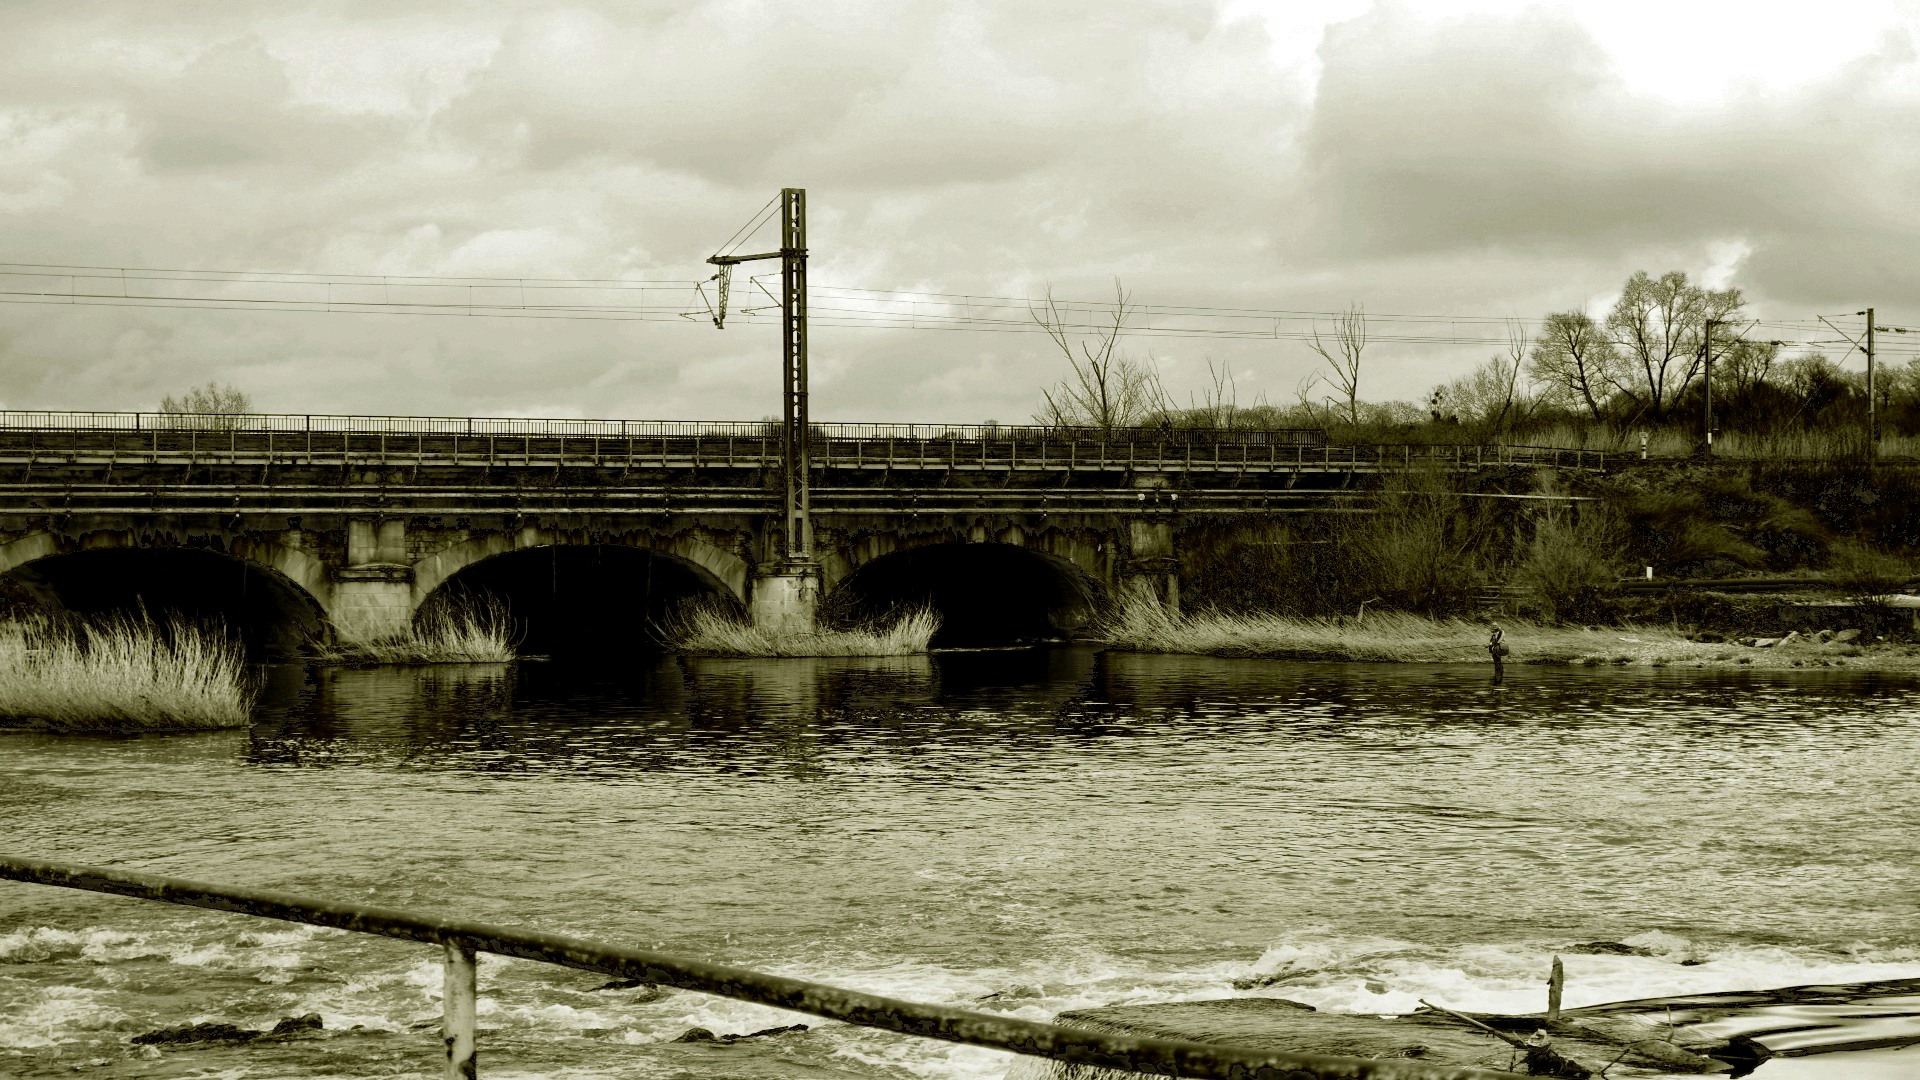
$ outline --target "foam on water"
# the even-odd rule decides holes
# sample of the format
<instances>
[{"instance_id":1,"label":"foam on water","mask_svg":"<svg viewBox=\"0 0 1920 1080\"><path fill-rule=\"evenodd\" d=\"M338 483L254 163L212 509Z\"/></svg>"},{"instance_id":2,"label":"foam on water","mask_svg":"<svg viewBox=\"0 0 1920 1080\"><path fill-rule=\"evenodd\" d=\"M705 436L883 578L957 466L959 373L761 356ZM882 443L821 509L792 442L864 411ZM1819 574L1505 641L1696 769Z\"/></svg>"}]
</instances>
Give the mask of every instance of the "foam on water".
<instances>
[{"instance_id":1,"label":"foam on water","mask_svg":"<svg viewBox=\"0 0 1920 1080\"><path fill-rule=\"evenodd\" d=\"M1564 957L1567 1007L1669 995L1920 977L1920 946L1826 946L1701 941L1653 930L1621 939L1648 956L1569 953L1570 942L1428 944L1376 935L1349 935L1323 927L1299 931L1267 945L1255 957L1219 955L1175 969L1105 952L1065 949L1007 966L964 969L851 953L753 965L887 996L1043 1021L1074 1009L1252 995L1291 998L1327 1011L1387 1015L1413 1011L1423 999L1474 1012L1532 1012L1544 1006L1544 979L1553 955ZM99 1040L101 1034L197 1019L269 1026L278 1014L320 1013L328 1030L406 1033L438 1020L442 967L430 954L393 966L362 967L343 979L290 987L295 975L314 966L337 967L342 935L293 930L244 933L222 941L210 934L34 927L0 935L0 963L69 968L62 975L102 981L117 961L140 960L285 989L257 1006L258 1015L132 1017L99 985L44 985L27 994L10 994L0 1016L0 1047L24 1051ZM479 1012L487 1029L537 1039L586 1034L635 1047L664 1044L696 1026L724 1035L808 1023L807 1057L854 1071L972 1080L1003 1076L1010 1058L1002 1053L835 1025L805 1015L701 994L670 993L649 1002L559 979L539 965L483 955ZM794 1043L782 1050L745 1044L734 1051L744 1056L791 1051ZM1236 990L1232 984L1254 976L1271 980L1255 991ZM637 1063L621 1075L645 1074Z\"/></svg>"},{"instance_id":2,"label":"foam on water","mask_svg":"<svg viewBox=\"0 0 1920 1080\"><path fill-rule=\"evenodd\" d=\"M121 1025L128 1019L125 1014L101 1003L99 992L77 987L57 986L48 988L0 1012L0 1047L32 1049L55 1046L95 1032L111 1030Z\"/></svg>"},{"instance_id":3,"label":"foam on water","mask_svg":"<svg viewBox=\"0 0 1920 1080\"><path fill-rule=\"evenodd\" d=\"M783 966L790 973L911 1000L957 1005L1038 1021L1078 1008L1258 994L1292 998L1331 1011L1386 1014L1411 1011L1422 998L1469 1010L1523 1012L1542 1007L1544 973L1554 951L1562 951L1567 968L1569 1007L1637 997L1920 976L1915 949L1703 943L1651 932L1625 939L1654 956L1565 955L1566 942L1443 946L1319 930L1294 934L1265 948L1256 959L1221 958L1178 970L1156 969L1133 959L1081 953L1009 966L968 970L842 956L834 962ZM637 1047L666 1043L694 1026L730 1035L799 1023L814 1025L807 1056L859 1072L979 1080L1005 1074L1006 1054L830 1025L807 1016L703 995L675 993L648 1003L533 980L534 965L483 957L481 1016L489 1030L541 1039L591 1032ZM290 1013L319 1012L330 1030L406 1032L437 1017L441 973L437 961L424 959L393 969L360 972L345 982L315 987L272 1009ZM137 1026L98 989L55 985L9 1005L0 1024L0 1046L17 1049L47 1048ZM283 936L242 947L169 943L167 963L261 979L289 969ZM37 929L8 935L9 960L18 963L50 951L92 969L87 947L152 957L153 949L129 936ZM1255 975L1279 975L1279 982L1256 991L1235 991L1231 982ZM215 1019L252 1024L271 1023L272 1016L205 1015L167 1020ZM745 1044L734 1052L750 1057L777 1051ZM649 1072L635 1061L621 1075Z\"/></svg>"},{"instance_id":4,"label":"foam on water","mask_svg":"<svg viewBox=\"0 0 1920 1080\"><path fill-rule=\"evenodd\" d=\"M1920 951L1911 946L1876 948L1859 945L1826 948L1704 943L1661 932L1646 932L1621 939L1651 956L1569 954L1569 942L1521 945L1487 944L1437 948L1386 939L1345 939L1329 933L1309 934L1271 946L1252 967L1250 973L1280 977L1258 993L1296 999L1327 1011L1387 1015L1413 1011L1422 998L1459 1009L1511 1013L1539 1011L1544 1005L1544 981L1553 955L1561 954L1566 973L1564 1004L1570 1008L1628 999L1738 990L1757 990L1814 983L1845 983L1920 976Z\"/></svg>"},{"instance_id":5,"label":"foam on water","mask_svg":"<svg viewBox=\"0 0 1920 1080\"><path fill-rule=\"evenodd\" d=\"M89 928L78 931L47 927L33 927L0 934L0 963L35 963L49 960L79 957L99 961L127 959L154 954L143 936L124 931L101 928Z\"/></svg>"}]
</instances>

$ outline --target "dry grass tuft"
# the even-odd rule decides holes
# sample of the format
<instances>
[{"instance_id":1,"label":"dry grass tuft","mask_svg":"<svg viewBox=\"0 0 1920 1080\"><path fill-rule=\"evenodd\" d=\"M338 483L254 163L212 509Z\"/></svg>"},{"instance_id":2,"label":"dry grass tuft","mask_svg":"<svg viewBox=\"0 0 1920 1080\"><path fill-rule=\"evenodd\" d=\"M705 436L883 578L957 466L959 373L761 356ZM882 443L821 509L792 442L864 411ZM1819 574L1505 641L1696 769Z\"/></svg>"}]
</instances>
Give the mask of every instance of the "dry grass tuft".
<instances>
[{"instance_id":1,"label":"dry grass tuft","mask_svg":"<svg viewBox=\"0 0 1920 1080\"><path fill-rule=\"evenodd\" d=\"M369 643L333 646L323 651L320 659L333 662L391 664L502 663L515 660L517 640L508 606L491 595L464 595L429 602L417 616L410 634Z\"/></svg>"},{"instance_id":2,"label":"dry grass tuft","mask_svg":"<svg viewBox=\"0 0 1920 1080\"><path fill-rule=\"evenodd\" d=\"M697 605L662 630L668 647L695 655L733 657L787 657L898 656L925 653L941 622L932 608L917 608L857 628L842 630L819 629L806 633L776 634L748 625L733 613L714 605Z\"/></svg>"},{"instance_id":3,"label":"dry grass tuft","mask_svg":"<svg viewBox=\"0 0 1920 1080\"><path fill-rule=\"evenodd\" d=\"M0 715L11 725L66 732L147 732L203 730L246 726L254 695L243 648L221 631L179 621L157 623L145 616L108 618L84 622L33 617L0 623Z\"/></svg>"},{"instance_id":4,"label":"dry grass tuft","mask_svg":"<svg viewBox=\"0 0 1920 1080\"><path fill-rule=\"evenodd\" d=\"M1715 436L1713 452L1717 458L1742 460L1846 462L1862 459L1867 449L1863 433L1856 430L1787 430L1762 433L1724 431ZM1638 457L1641 428L1629 425L1561 423L1531 431L1521 441L1534 445L1603 450ZM1678 428L1647 429L1647 452L1651 458L1687 458L1698 450L1698 433ZM1920 436L1883 434L1878 451L1885 458L1920 458Z\"/></svg>"}]
</instances>

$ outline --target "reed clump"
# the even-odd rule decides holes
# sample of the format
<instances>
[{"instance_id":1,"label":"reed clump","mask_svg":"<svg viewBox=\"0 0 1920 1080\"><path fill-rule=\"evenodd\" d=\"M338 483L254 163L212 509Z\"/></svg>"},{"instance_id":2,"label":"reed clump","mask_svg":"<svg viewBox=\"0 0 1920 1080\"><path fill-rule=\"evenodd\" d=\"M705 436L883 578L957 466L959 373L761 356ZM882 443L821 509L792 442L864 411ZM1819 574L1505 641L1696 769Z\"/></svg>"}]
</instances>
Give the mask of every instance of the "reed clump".
<instances>
[{"instance_id":1,"label":"reed clump","mask_svg":"<svg viewBox=\"0 0 1920 1080\"><path fill-rule=\"evenodd\" d=\"M1100 635L1108 645L1122 650L1232 657L1386 663L1440 663L1487 662L1488 624L1463 619L1437 618L1396 611L1371 611L1359 617L1318 617L1208 611L1178 616L1154 601L1131 597L1115 610ZM1513 663L1574 664L1682 662L1717 658L1727 647L1698 644L1674 630L1637 628L1597 628L1549 626L1518 620L1502 620Z\"/></svg>"},{"instance_id":2,"label":"reed clump","mask_svg":"<svg viewBox=\"0 0 1920 1080\"><path fill-rule=\"evenodd\" d=\"M730 657L796 657L899 656L925 653L940 624L939 615L929 607L919 607L873 620L853 628L837 629L819 627L807 632L773 632L747 624L734 612L705 603L688 608L661 629L662 638L670 649L695 655Z\"/></svg>"},{"instance_id":3,"label":"reed clump","mask_svg":"<svg viewBox=\"0 0 1920 1080\"><path fill-rule=\"evenodd\" d=\"M374 664L506 663L515 659L518 638L508 605L492 595L461 595L430 601L417 615L409 634L369 642L325 647L320 654L323 661Z\"/></svg>"},{"instance_id":4,"label":"reed clump","mask_svg":"<svg viewBox=\"0 0 1920 1080\"><path fill-rule=\"evenodd\" d=\"M60 621L40 615L0 621L0 717L7 726L67 732L109 732L126 733L204 730L246 726L255 693L242 646L220 629L177 620L158 621L143 615Z\"/></svg>"}]
</instances>

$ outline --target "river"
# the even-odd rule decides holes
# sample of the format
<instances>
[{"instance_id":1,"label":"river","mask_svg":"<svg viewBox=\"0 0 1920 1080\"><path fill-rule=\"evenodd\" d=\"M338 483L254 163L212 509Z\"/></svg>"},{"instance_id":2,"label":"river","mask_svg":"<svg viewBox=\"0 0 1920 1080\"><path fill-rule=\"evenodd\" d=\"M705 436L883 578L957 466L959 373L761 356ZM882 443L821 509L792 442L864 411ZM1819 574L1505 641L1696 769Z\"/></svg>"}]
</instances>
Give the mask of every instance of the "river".
<instances>
[{"instance_id":1,"label":"river","mask_svg":"<svg viewBox=\"0 0 1920 1080\"><path fill-rule=\"evenodd\" d=\"M1677 993L1919 976L1920 701L1911 678L1515 667L1500 686L1475 667L1308 664L1115 654L1065 647L894 660L726 661L644 657L625 664L274 670L251 730L131 739L0 733L0 822L7 851L570 932L923 1000L1042 1020L1067 1007L1235 995L1233 980L1276 973L1269 993L1340 1011L1394 1012L1425 996L1460 1009L1538 1010L1551 955L1583 941L1622 941L1650 955L1567 955L1567 1005ZM0 1076L429 1076L437 1067L438 960L428 947L34 886L0 883ZM693 994L594 989L605 979L530 963L482 960L482 1075L1000 1078L1007 1055L834 1025L720 1046L668 1042L695 1025L729 1034L809 1019ZM130 1034L206 1019L256 1027L315 1011L332 1035L273 1044L141 1051Z\"/></svg>"}]
</instances>

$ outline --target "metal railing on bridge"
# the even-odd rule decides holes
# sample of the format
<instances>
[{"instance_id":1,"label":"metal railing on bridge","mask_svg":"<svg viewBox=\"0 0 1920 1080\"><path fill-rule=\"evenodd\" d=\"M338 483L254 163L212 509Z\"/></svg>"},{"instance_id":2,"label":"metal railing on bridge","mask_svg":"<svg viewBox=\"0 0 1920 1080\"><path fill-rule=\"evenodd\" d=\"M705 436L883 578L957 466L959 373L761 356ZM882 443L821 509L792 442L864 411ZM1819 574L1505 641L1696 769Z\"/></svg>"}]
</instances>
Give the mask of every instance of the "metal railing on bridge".
<instances>
[{"instance_id":1,"label":"metal railing on bridge","mask_svg":"<svg viewBox=\"0 0 1920 1080\"><path fill-rule=\"evenodd\" d=\"M508 466L517 465L684 469L777 467L780 457L778 425L764 422L720 422L366 416L335 414L211 414L0 411L0 460L86 464L90 462ZM1109 429L1030 425L812 424L815 468L868 470L1111 471L1157 470L1215 474L1515 466L1604 471L1607 457L1598 450L1509 445L1443 444L1329 445L1321 429L1225 430L1148 427Z\"/></svg>"},{"instance_id":2,"label":"metal railing on bridge","mask_svg":"<svg viewBox=\"0 0 1920 1080\"><path fill-rule=\"evenodd\" d=\"M781 427L777 421L667 421L559 418L408 416L383 415L0 410L0 429L63 431L168 431L470 435L593 436L605 438L777 438ZM1019 424L946 424L815 422L808 427L815 439L928 441L1182 443L1271 446L1323 446L1326 432L1318 428L1252 429L1183 428L1157 425L1101 427Z\"/></svg>"},{"instance_id":3,"label":"metal railing on bridge","mask_svg":"<svg viewBox=\"0 0 1920 1080\"><path fill-rule=\"evenodd\" d=\"M1070 1064L1174 1077L1294 1080L1510 1080L1519 1074L1450 1066L1258 1050L1230 1045L1127 1036L904 1001L793 978L571 937L381 908L303 898L287 894L25 858L0 858L0 879L124 896L439 945L443 951L443 1035L446 1077L455 1080L477 1076L477 954L483 952L711 994L893 1032L1003 1050Z\"/></svg>"}]
</instances>

